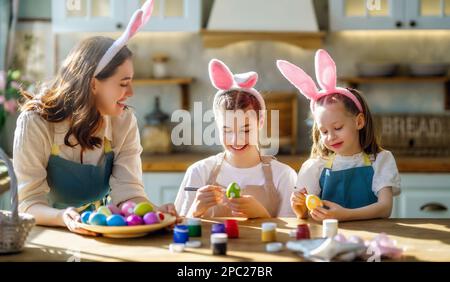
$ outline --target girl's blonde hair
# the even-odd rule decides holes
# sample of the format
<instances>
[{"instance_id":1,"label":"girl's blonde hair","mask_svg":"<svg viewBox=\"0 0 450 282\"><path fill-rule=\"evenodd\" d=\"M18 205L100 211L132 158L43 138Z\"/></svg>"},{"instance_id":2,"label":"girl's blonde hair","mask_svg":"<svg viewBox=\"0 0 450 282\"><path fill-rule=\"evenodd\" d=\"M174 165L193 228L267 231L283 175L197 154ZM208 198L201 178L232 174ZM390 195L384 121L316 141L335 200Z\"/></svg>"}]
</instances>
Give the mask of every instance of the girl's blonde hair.
<instances>
[{"instance_id":1,"label":"girl's blonde hair","mask_svg":"<svg viewBox=\"0 0 450 282\"><path fill-rule=\"evenodd\" d=\"M346 88L353 93L360 103L363 109L363 112L365 124L363 128L359 132L359 143L364 152L370 155L371 153L375 156L382 150L376 132L372 115L366 102L360 92L354 89ZM323 97L316 102L316 106L339 102L343 103L346 110L352 115L357 116L360 112L353 101L346 96L335 93L337 94L328 95ZM310 155L310 158L326 158L332 154L333 152L327 149L321 141L320 135L320 131L315 121L314 122L312 132L312 139L313 143Z\"/></svg>"},{"instance_id":2,"label":"girl's blonde hair","mask_svg":"<svg viewBox=\"0 0 450 282\"><path fill-rule=\"evenodd\" d=\"M48 122L59 122L68 119L70 124L69 129L64 138L65 145L73 147L79 144L82 149L91 149L102 146L102 139L93 135L101 128L103 120L101 115L96 106L91 86L94 78L94 72L98 63L109 47L113 44L114 40L106 37L96 36L85 40L72 50L59 70L54 80L47 85L49 86L41 85L37 91L38 95L34 95L25 91L21 91L25 101L21 107L21 111L35 111ZM95 78L101 81L113 76L119 66L132 56L131 52L125 45L111 61ZM69 137L73 134L78 144L70 144Z\"/></svg>"}]
</instances>

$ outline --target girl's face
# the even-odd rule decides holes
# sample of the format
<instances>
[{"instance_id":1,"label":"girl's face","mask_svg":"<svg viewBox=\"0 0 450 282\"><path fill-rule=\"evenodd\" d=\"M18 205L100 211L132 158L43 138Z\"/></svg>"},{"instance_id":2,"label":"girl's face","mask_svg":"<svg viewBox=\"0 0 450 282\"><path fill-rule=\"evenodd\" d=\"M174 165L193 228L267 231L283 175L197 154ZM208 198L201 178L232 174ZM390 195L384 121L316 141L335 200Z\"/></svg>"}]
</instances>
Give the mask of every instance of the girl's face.
<instances>
[{"instance_id":1,"label":"girl's face","mask_svg":"<svg viewBox=\"0 0 450 282\"><path fill-rule=\"evenodd\" d=\"M364 115L361 113L355 116L348 112L342 102L338 101L334 103L330 103L316 107L315 114L315 121L320 133L320 137L322 144L324 144L326 148L338 154L349 156L361 152L361 148L359 140L359 130L363 128L365 124L364 119Z\"/></svg>"},{"instance_id":2,"label":"girl's face","mask_svg":"<svg viewBox=\"0 0 450 282\"><path fill-rule=\"evenodd\" d=\"M235 155L241 155L253 149L257 148L258 142L258 118L256 112L250 108L249 110L227 111L223 111L221 116L217 120L220 133L220 140L226 151L227 151Z\"/></svg>"},{"instance_id":3,"label":"girl's face","mask_svg":"<svg viewBox=\"0 0 450 282\"><path fill-rule=\"evenodd\" d=\"M121 65L117 69L114 75L106 79L101 81L97 79L94 79L92 89L95 96L97 107L101 114L104 115L117 116L123 113L126 106L126 101L129 97L133 96L133 92L131 84L134 73L131 59L128 59Z\"/></svg>"}]
</instances>

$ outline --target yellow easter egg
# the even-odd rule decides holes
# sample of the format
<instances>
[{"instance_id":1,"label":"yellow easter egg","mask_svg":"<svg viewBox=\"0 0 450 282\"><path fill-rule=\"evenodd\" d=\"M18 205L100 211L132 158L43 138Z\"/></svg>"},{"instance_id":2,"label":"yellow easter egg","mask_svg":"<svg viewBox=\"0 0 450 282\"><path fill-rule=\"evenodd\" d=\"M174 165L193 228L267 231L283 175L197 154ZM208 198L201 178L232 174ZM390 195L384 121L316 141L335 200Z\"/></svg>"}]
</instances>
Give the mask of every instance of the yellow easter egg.
<instances>
[{"instance_id":1,"label":"yellow easter egg","mask_svg":"<svg viewBox=\"0 0 450 282\"><path fill-rule=\"evenodd\" d=\"M318 196L314 195L307 195L306 200L306 205L308 209L308 210L312 210L318 207L322 207L323 205L321 200Z\"/></svg>"}]
</instances>

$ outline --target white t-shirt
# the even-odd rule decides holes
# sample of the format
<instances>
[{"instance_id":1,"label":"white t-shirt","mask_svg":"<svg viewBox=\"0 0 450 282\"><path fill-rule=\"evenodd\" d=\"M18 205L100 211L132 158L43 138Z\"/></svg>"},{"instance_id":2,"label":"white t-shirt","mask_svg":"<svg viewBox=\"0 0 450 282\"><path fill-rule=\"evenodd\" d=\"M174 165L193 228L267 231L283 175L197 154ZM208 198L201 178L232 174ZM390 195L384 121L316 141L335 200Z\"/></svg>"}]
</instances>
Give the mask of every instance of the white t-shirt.
<instances>
[{"instance_id":1,"label":"white t-shirt","mask_svg":"<svg viewBox=\"0 0 450 282\"><path fill-rule=\"evenodd\" d=\"M189 191L184 191L184 187L201 187L205 186L209 178L210 174L216 163L216 156L212 156L199 161L190 166L187 171L180 187L175 203L176 208L181 216L185 216L188 212L195 198L195 192ZM294 189L297 178L295 171L291 167L276 160L272 160L271 165L273 178L273 182L280 196L281 200L278 217L295 217L290 205L290 197ZM244 187L248 185L264 185L265 179L262 167L262 163L250 168L236 168L224 160L216 180L219 185L226 187L232 182L236 182L240 187Z\"/></svg>"},{"instance_id":2,"label":"white t-shirt","mask_svg":"<svg viewBox=\"0 0 450 282\"><path fill-rule=\"evenodd\" d=\"M400 195L400 178L394 157L390 151L385 150L378 153L375 160L371 159L374 172L372 184L372 190L376 196L381 189L385 187L391 187L394 195ZM308 194L312 194L319 195L321 191L319 180L322 172L326 163L326 160L321 158L314 158L312 159L308 159L302 166L298 174L297 184L296 187L301 188L306 187ZM333 162L332 170L335 171L364 166L364 161L362 152L351 156L346 156L336 155L336 156Z\"/></svg>"}]
</instances>

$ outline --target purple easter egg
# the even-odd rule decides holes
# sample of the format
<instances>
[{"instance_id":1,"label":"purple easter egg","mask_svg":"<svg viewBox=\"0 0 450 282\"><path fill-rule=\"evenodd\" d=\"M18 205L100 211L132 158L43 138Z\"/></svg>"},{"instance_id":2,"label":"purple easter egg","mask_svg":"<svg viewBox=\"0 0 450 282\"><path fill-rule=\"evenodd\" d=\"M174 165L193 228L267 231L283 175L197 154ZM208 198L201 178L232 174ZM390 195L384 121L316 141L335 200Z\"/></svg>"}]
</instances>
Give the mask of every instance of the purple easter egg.
<instances>
[{"instance_id":1,"label":"purple easter egg","mask_svg":"<svg viewBox=\"0 0 450 282\"><path fill-rule=\"evenodd\" d=\"M147 225L159 223L159 219L158 215L154 212L150 212L146 214L145 214L143 218L144 221Z\"/></svg>"},{"instance_id":2,"label":"purple easter egg","mask_svg":"<svg viewBox=\"0 0 450 282\"><path fill-rule=\"evenodd\" d=\"M130 215L134 214L134 209L136 205L136 203L129 201L125 203L124 203L121 208L122 214L126 217L130 216Z\"/></svg>"},{"instance_id":3,"label":"purple easter egg","mask_svg":"<svg viewBox=\"0 0 450 282\"><path fill-rule=\"evenodd\" d=\"M107 206L112 213L114 214L121 215L122 213L122 212L119 208L112 204L108 205Z\"/></svg>"},{"instance_id":4,"label":"purple easter egg","mask_svg":"<svg viewBox=\"0 0 450 282\"><path fill-rule=\"evenodd\" d=\"M127 224L130 226L143 225L144 223L143 219L139 216L132 214L133 215L129 215L126 219Z\"/></svg>"}]
</instances>

